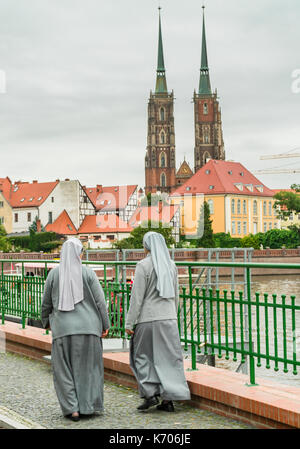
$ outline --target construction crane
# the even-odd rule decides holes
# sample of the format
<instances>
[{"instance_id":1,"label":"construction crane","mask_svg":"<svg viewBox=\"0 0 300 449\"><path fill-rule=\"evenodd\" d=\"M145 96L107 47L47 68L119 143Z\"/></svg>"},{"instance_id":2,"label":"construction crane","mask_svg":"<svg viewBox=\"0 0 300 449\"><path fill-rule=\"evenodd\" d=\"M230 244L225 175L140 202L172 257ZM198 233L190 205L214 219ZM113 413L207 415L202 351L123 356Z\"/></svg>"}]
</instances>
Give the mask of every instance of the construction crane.
<instances>
[{"instance_id":1,"label":"construction crane","mask_svg":"<svg viewBox=\"0 0 300 449\"><path fill-rule=\"evenodd\" d=\"M296 168L290 169L292 168L273 167L275 168L263 169L255 171L253 172L256 174L291 174L300 173L300 168ZM260 160L280 159L287 158L291 158L300 157L300 153L292 153L295 151L299 149L300 149L300 147L297 147L292 150L288 151L288 152L275 155L270 155L262 156L261 155Z\"/></svg>"},{"instance_id":2,"label":"construction crane","mask_svg":"<svg viewBox=\"0 0 300 449\"><path fill-rule=\"evenodd\" d=\"M260 159L261 160L280 159L283 158L289 158L300 157L300 153L293 153L293 151L300 149L300 147L298 147L285 153L275 155L271 155L261 156Z\"/></svg>"}]
</instances>

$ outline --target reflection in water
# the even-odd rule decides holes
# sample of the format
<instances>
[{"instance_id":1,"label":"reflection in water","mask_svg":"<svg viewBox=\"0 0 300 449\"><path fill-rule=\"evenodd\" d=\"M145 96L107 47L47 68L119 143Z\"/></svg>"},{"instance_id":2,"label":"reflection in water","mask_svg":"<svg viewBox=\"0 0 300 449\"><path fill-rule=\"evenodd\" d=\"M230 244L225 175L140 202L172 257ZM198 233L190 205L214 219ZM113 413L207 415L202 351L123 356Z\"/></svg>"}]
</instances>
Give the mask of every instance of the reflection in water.
<instances>
[{"instance_id":1,"label":"reflection in water","mask_svg":"<svg viewBox=\"0 0 300 449\"><path fill-rule=\"evenodd\" d=\"M276 308L276 313L274 314L273 304L291 304L291 295L295 296L295 304L300 306L300 277L296 275L290 275L286 276L282 275L270 275L266 276L253 276L251 292L253 301L256 297L255 294L260 293L259 299L260 303L265 301L269 304L267 318L265 314L265 307L259 306L259 331L258 333L257 310L254 306L252 309L252 324L254 348L259 344L261 353L265 355L268 351L271 356L277 353L279 357L283 355L285 351L288 358L293 361L293 344L292 321L292 314L289 308L284 313L282 308ZM277 367L271 360L269 369L266 368L266 360L261 358L261 367L254 366L257 378L266 378L284 384L288 384L300 387L300 366L297 367L298 375L293 374L293 365L288 364L285 368L283 363L279 362ZM216 356L216 366L222 368L234 370L239 366L239 362L232 362L232 354L229 360L225 360L225 354L221 359ZM300 361L300 312L295 313L296 329L296 346L297 360ZM226 280L222 280L219 287L221 292L226 288L230 290ZM268 323L268 333L265 332L265 328L266 318ZM284 342L284 333L286 337L287 344L285 349ZM242 285L239 285L236 291L242 290ZM277 345L274 344L277 338ZM282 299L282 295L287 297ZM284 373L284 369L288 371Z\"/></svg>"}]
</instances>

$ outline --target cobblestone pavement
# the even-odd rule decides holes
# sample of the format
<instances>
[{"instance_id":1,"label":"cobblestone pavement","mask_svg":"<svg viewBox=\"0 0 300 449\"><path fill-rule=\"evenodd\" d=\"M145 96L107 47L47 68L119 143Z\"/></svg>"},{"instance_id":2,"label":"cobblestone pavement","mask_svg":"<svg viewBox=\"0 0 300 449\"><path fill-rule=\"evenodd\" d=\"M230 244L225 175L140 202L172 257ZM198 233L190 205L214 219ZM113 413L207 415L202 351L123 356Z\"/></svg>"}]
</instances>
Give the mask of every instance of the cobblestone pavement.
<instances>
[{"instance_id":1,"label":"cobblestone pavement","mask_svg":"<svg viewBox=\"0 0 300 449\"><path fill-rule=\"evenodd\" d=\"M51 366L44 363L10 353L0 354L0 405L5 407L37 423L46 428L51 428L116 429L227 429L247 429L252 428L245 424L202 410L178 403L175 404L176 409L175 413L159 412L154 408L142 413L135 410L141 401L136 391L106 381L104 393L105 397L105 412L89 418L83 418L77 424L62 416L53 385Z\"/></svg>"}]
</instances>

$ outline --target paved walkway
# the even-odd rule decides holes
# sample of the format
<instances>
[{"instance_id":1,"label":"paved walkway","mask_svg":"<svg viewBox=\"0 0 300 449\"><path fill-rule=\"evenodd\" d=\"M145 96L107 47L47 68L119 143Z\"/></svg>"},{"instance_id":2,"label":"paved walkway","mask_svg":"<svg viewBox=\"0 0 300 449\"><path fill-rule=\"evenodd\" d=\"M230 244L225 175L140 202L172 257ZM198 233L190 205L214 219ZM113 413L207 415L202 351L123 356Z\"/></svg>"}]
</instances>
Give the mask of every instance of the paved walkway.
<instances>
[{"instance_id":1,"label":"paved walkway","mask_svg":"<svg viewBox=\"0 0 300 449\"><path fill-rule=\"evenodd\" d=\"M135 409L141 401L136 391L125 387L105 382L105 412L89 418L81 419L79 423L75 423L62 416L53 385L51 366L44 363L9 353L1 353L0 358L0 405L46 428L55 428L114 429L118 428L123 429L246 429L253 428L247 425L203 410L195 409L187 405L176 403L176 413L158 412L155 408L143 413L139 412Z\"/></svg>"}]
</instances>

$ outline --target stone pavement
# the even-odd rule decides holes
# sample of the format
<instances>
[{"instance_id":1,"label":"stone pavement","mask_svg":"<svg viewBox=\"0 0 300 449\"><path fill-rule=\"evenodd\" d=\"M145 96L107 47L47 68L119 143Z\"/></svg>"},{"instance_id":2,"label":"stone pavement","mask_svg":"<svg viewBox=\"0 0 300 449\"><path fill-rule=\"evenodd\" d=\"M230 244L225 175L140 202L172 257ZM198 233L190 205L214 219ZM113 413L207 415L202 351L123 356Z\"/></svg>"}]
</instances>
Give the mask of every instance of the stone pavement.
<instances>
[{"instance_id":1,"label":"stone pavement","mask_svg":"<svg viewBox=\"0 0 300 449\"><path fill-rule=\"evenodd\" d=\"M0 405L12 411L12 415L16 413L33 422L48 429L53 428L114 429L249 429L253 427L210 412L193 408L185 404L175 403L176 413L158 412L154 407L146 412L139 412L135 409L141 401L136 391L125 387L106 382L104 387L105 411L97 416L82 419L77 424L62 416L53 385L51 366L47 364L21 356L10 353L0 353Z\"/></svg>"}]
</instances>

